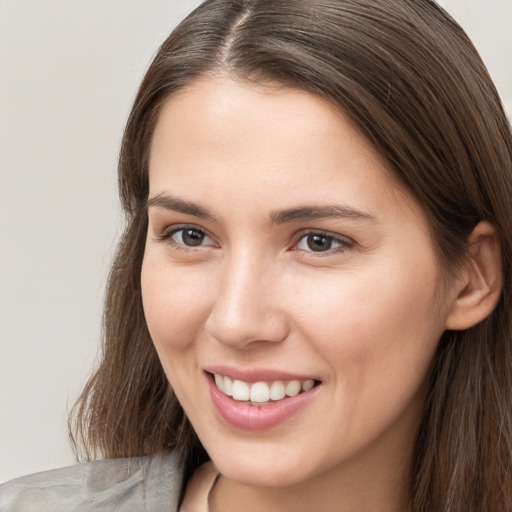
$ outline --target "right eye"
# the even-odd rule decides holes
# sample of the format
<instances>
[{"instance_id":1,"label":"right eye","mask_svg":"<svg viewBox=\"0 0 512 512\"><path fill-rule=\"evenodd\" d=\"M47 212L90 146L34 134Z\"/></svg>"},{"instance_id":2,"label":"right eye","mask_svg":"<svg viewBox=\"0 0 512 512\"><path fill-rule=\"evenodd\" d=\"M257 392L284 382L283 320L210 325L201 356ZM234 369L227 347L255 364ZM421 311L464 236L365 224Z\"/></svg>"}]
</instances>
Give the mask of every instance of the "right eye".
<instances>
[{"instance_id":1,"label":"right eye","mask_svg":"<svg viewBox=\"0 0 512 512\"><path fill-rule=\"evenodd\" d=\"M189 247L206 246L215 245L212 239L200 229L191 227L186 227L169 231L164 236L165 239L170 240L175 244Z\"/></svg>"}]
</instances>

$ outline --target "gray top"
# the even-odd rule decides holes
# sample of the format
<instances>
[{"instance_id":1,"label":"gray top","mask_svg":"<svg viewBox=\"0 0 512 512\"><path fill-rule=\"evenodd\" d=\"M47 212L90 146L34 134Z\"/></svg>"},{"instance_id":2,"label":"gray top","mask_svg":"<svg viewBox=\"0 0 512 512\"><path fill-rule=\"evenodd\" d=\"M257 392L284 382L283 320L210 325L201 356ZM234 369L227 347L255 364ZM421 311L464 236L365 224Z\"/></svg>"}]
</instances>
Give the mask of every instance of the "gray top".
<instances>
[{"instance_id":1,"label":"gray top","mask_svg":"<svg viewBox=\"0 0 512 512\"><path fill-rule=\"evenodd\" d=\"M22 477L0 485L0 512L6 512L177 512L183 474L183 470L176 454L163 453L152 456L94 461Z\"/></svg>"}]
</instances>

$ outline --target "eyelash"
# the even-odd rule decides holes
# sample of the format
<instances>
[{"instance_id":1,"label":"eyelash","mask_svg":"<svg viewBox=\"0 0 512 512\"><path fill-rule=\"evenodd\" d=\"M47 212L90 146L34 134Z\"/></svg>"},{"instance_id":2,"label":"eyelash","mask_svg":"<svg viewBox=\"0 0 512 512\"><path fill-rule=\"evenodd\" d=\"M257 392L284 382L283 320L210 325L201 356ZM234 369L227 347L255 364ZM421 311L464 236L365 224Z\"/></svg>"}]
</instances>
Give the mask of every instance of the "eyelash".
<instances>
[{"instance_id":1,"label":"eyelash","mask_svg":"<svg viewBox=\"0 0 512 512\"><path fill-rule=\"evenodd\" d=\"M316 257L328 256L334 254L347 251L353 248L355 244L352 240L338 235L331 234L327 232L314 230L310 230L301 233L294 246L293 250L302 251L306 254ZM331 244L335 243L339 245L334 248L329 247L327 250L323 251L306 250L298 248L298 247L302 240L306 241L309 236L321 238L328 240Z\"/></svg>"},{"instance_id":2,"label":"eyelash","mask_svg":"<svg viewBox=\"0 0 512 512\"><path fill-rule=\"evenodd\" d=\"M296 239L292 250L297 251L301 251L309 256L319 257L326 256L336 253L344 252L353 248L355 244L352 240L322 231L313 230L302 231ZM199 248L206 247L201 244L194 246L178 242L172 238L179 232L194 231L212 239L203 229L193 225L179 225L166 230L161 234L156 237L159 242L168 243L178 250L188 251L202 250ZM298 248L299 244L310 236L314 236L319 238L326 239L330 244L334 243L339 245L334 248L330 247L324 251L307 250ZM205 245L207 247L212 245Z\"/></svg>"},{"instance_id":3,"label":"eyelash","mask_svg":"<svg viewBox=\"0 0 512 512\"><path fill-rule=\"evenodd\" d=\"M167 229L161 234L156 237L158 242L169 243L173 247L179 250L186 251L186 252L198 250L198 248L205 247L202 245L195 246L191 245L187 245L173 240L173 236L180 232L190 231L194 231L200 233L206 237L211 238L204 230L194 225L178 225L171 228Z\"/></svg>"}]
</instances>

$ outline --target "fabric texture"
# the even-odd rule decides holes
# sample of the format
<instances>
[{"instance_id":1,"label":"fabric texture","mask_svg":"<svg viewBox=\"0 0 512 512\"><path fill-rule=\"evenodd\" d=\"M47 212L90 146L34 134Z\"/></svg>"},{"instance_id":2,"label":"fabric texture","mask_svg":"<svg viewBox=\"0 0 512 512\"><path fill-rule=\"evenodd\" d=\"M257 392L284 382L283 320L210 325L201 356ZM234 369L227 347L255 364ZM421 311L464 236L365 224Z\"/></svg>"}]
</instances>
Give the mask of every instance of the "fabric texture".
<instances>
[{"instance_id":1,"label":"fabric texture","mask_svg":"<svg viewBox=\"0 0 512 512\"><path fill-rule=\"evenodd\" d=\"M0 485L0 511L7 512L177 512L183 477L183 468L176 454L164 453L152 456L118 459L108 459L90 462L22 477Z\"/></svg>"}]
</instances>

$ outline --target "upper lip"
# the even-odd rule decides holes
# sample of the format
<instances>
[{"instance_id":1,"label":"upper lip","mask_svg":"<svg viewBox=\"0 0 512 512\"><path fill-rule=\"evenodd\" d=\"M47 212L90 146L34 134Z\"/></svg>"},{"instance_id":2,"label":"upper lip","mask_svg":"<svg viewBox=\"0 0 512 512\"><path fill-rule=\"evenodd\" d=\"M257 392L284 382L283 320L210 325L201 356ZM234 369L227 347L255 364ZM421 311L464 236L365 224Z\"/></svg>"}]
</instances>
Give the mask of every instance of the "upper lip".
<instances>
[{"instance_id":1,"label":"upper lip","mask_svg":"<svg viewBox=\"0 0 512 512\"><path fill-rule=\"evenodd\" d=\"M314 376L302 374L298 374L285 371L267 368L236 368L231 366L219 365L209 366L204 368L204 371L213 374L217 374L231 378L233 380L240 380L248 383L252 383L266 381L288 381L297 380L301 381L312 380L318 380Z\"/></svg>"}]
</instances>

